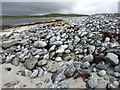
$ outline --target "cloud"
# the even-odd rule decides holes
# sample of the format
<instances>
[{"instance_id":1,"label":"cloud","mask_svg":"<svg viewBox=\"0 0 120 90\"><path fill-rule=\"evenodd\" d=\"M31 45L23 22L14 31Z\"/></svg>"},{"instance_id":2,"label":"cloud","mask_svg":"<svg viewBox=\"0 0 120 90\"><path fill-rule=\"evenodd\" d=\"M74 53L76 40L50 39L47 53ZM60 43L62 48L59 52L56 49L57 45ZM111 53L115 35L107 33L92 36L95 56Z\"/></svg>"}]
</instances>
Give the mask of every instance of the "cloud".
<instances>
[{"instance_id":1,"label":"cloud","mask_svg":"<svg viewBox=\"0 0 120 90\"><path fill-rule=\"evenodd\" d=\"M88 14L105 13L114 13L118 12L118 1L120 0L68 0L70 1L66 0L56 0L56 2L50 2L50 0L44 0L45 1L43 2L32 2L34 0L28 0L31 1L31 2L22 2L25 1L29 1L27 0L3 0L6 1L14 1L12 2L3 2L2 5L2 12L3 14L16 15L30 15L37 14L54 13L71 13L84 14ZM13 2L15 1L22 1L20 2ZM39 1L43 1L43 0L36 0ZM46 1L48 2L45 2Z\"/></svg>"},{"instance_id":2,"label":"cloud","mask_svg":"<svg viewBox=\"0 0 120 90\"><path fill-rule=\"evenodd\" d=\"M64 12L64 10L66 11L70 11L72 8L73 3L69 2L68 4L68 2L66 3L58 2L60 3L56 2L3 2L2 7L2 11L3 11L2 13L4 14L15 15L13 14L17 15L21 15L25 14L24 15L32 14L36 14L51 13L58 13L63 10Z\"/></svg>"}]
</instances>

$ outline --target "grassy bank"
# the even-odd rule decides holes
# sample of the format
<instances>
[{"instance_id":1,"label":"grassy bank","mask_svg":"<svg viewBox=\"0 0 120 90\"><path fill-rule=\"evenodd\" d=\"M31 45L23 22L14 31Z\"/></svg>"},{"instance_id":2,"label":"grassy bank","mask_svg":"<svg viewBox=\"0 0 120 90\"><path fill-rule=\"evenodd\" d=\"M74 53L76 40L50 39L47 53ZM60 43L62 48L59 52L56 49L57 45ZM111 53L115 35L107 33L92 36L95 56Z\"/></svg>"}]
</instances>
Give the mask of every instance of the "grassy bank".
<instances>
[{"instance_id":1,"label":"grassy bank","mask_svg":"<svg viewBox=\"0 0 120 90\"><path fill-rule=\"evenodd\" d=\"M0 18L36 18L49 17L76 17L87 16L89 15L76 14L44 14L46 15L42 15L30 16L26 15L22 16L10 16L6 15L0 16Z\"/></svg>"}]
</instances>

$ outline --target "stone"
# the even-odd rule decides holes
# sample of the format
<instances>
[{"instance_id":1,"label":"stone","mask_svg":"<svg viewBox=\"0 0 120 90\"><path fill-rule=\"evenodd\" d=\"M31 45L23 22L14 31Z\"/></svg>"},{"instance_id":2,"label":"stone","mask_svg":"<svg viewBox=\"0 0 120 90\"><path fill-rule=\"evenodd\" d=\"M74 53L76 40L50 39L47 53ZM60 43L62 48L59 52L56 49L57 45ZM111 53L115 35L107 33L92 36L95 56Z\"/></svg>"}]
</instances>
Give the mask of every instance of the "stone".
<instances>
[{"instance_id":1,"label":"stone","mask_svg":"<svg viewBox=\"0 0 120 90\"><path fill-rule=\"evenodd\" d=\"M60 88L64 88L65 89L69 88L69 85L68 80L64 80L60 82L59 81L58 86L60 86Z\"/></svg>"},{"instance_id":2,"label":"stone","mask_svg":"<svg viewBox=\"0 0 120 90\"><path fill-rule=\"evenodd\" d=\"M19 40L21 39L14 39L10 40L4 41L3 40L2 45L3 48L8 48L14 45L19 44Z\"/></svg>"},{"instance_id":3,"label":"stone","mask_svg":"<svg viewBox=\"0 0 120 90\"><path fill-rule=\"evenodd\" d=\"M50 52L55 50L56 46L57 45L55 45L51 46L51 48L49 50Z\"/></svg>"},{"instance_id":4,"label":"stone","mask_svg":"<svg viewBox=\"0 0 120 90\"><path fill-rule=\"evenodd\" d=\"M37 76L39 72L40 71L36 69L35 71L34 69L32 75L31 73L31 78L33 78L37 77Z\"/></svg>"},{"instance_id":5,"label":"stone","mask_svg":"<svg viewBox=\"0 0 120 90\"><path fill-rule=\"evenodd\" d=\"M41 60L38 62L38 66L43 66L47 64L48 63L47 60L43 59L44 60Z\"/></svg>"},{"instance_id":6,"label":"stone","mask_svg":"<svg viewBox=\"0 0 120 90\"><path fill-rule=\"evenodd\" d=\"M51 42L50 45L62 45L64 43L61 41L54 41L56 42Z\"/></svg>"},{"instance_id":7,"label":"stone","mask_svg":"<svg viewBox=\"0 0 120 90\"><path fill-rule=\"evenodd\" d=\"M80 67L84 69L86 69L90 67L90 63L87 61L83 63Z\"/></svg>"},{"instance_id":8,"label":"stone","mask_svg":"<svg viewBox=\"0 0 120 90\"><path fill-rule=\"evenodd\" d=\"M104 64L99 63L99 64L96 65L96 68L102 70L107 70L109 68Z\"/></svg>"},{"instance_id":9,"label":"stone","mask_svg":"<svg viewBox=\"0 0 120 90\"><path fill-rule=\"evenodd\" d=\"M55 52L58 53L63 53L68 46L69 45L61 45L57 51Z\"/></svg>"},{"instance_id":10,"label":"stone","mask_svg":"<svg viewBox=\"0 0 120 90\"><path fill-rule=\"evenodd\" d=\"M53 73L51 77L52 82L54 83L58 83L66 78L64 74L62 73L57 74L59 73Z\"/></svg>"},{"instance_id":11,"label":"stone","mask_svg":"<svg viewBox=\"0 0 120 90\"><path fill-rule=\"evenodd\" d=\"M9 55L11 56L7 56L5 60L7 63L11 63L12 62L14 57L16 56L14 55Z\"/></svg>"},{"instance_id":12,"label":"stone","mask_svg":"<svg viewBox=\"0 0 120 90\"><path fill-rule=\"evenodd\" d=\"M52 73L58 72L56 71L59 70L55 67L53 67L48 70L48 71Z\"/></svg>"},{"instance_id":13,"label":"stone","mask_svg":"<svg viewBox=\"0 0 120 90\"><path fill-rule=\"evenodd\" d=\"M30 57L32 58L27 58L25 61L24 66L28 69L33 69L37 63L38 61L38 59L34 57Z\"/></svg>"},{"instance_id":14,"label":"stone","mask_svg":"<svg viewBox=\"0 0 120 90\"><path fill-rule=\"evenodd\" d=\"M39 72L38 73L38 77L42 77L44 73L43 69L39 68L38 67Z\"/></svg>"},{"instance_id":15,"label":"stone","mask_svg":"<svg viewBox=\"0 0 120 90\"><path fill-rule=\"evenodd\" d=\"M96 47L94 46L90 46L88 47L89 53L91 53L92 54L95 50Z\"/></svg>"},{"instance_id":16,"label":"stone","mask_svg":"<svg viewBox=\"0 0 120 90\"><path fill-rule=\"evenodd\" d=\"M96 78L93 76L92 76L88 78L87 84L89 88L96 88L98 86L98 82L97 78Z\"/></svg>"},{"instance_id":17,"label":"stone","mask_svg":"<svg viewBox=\"0 0 120 90\"><path fill-rule=\"evenodd\" d=\"M120 73L118 72L114 72L113 75L117 78L119 78L120 77Z\"/></svg>"},{"instance_id":18,"label":"stone","mask_svg":"<svg viewBox=\"0 0 120 90\"><path fill-rule=\"evenodd\" d=\"M46 46L48 44L44 41L36 41L34 44L35 47L38 48L42 48Z\"/></svg>"},{"instance_id":19,"label":"stone","mask_svg":"<svg viewBox=\"0 0 120 90\"><path fill-rule=\"evenodd\" d=\"M64 75L67 77L72 77L75 71L75 68L72 64L70 67L70 64L64 72Z\"/></svg>"},{"instance_id":20,"label":"stone","mask_svg":"<svg viewBox=\"0 0 120 90\"><path fill-rule=\"evenodd\" d=\"M91 54L84 56L84 61L92 62L94 58L92 54Z\"/></svg>"},{"instance_id":21,"label":"stone","mask_svg":"<svg viewBox=\"0 0 120 90\"><path fill-rule=\"evenodd\" d=\"M71 53L71 51L69 50L65 50L66 55L67 54Z\"/></svg>"},{"instance_id":22,"label":"stone","mask_svg":"<svg viewBox=\"0 0 120 90\"><path fill-rule=\"evenodd\" d=\"M56 57L55 60L56 61L58 62L62 61L62 58L60 57Z\"/></svg>"},{"instance_id":23,"label":"stone","mask_svg":"<svg viewBox=\"0 0 120 90\"><path fill-rule=\"evenodd\" d=\"M27 69L25 69L25 76L30 77L32 73L33 72Z\"/></svg>"},{"instance_id":24,"label":"stone","mask_svg":"<svg viewBox=\"0 0 120 90\"><path fill-rule=\"evenodd\" d=\"M19 57L15 57L11 63L16 66L20 65L19 64L20 58Z\"/></svg>"},{"instance_id":25,"label":"stone","mask_svg":"<svg viewBox=\"0 0 120 90\"><path fill-rule=\"evenodd\" d=\"M107 62L113 64L111 65L115 65L119 64L119 60L117 55L113 53L107 53L107 54L104 58L105 62L106 60Z\"/></svg>"},{"instance_id":26,"label":"stone","mask_svg":"<svg viewBox=\"0 0 120 90\"><path fill-rule=\"evenodd\" d=\"M114 67L114 71L119 72L120 74L120 65Z\"/></svg>"},{"instance_id":27,"label":"stone","mask_svg":"<svg viewBox=\"0 0 120 90\"><path fill-rule=\"evenodd\" d=\"M108 38L107 36L105 39L105 42L109 42L110 40L109 36Z\"/></svg>"},{"instance_id":28,"label":"stone","mask_svg":"<svg viewBox=\"0 0 120 90\"><path fill-rule=\"evenodd\" d=\"M75 35L75 39L74 42L77 43L80 41L80 38L76 36Z\"/></svg>"},{"instance_id":29,"label":"stone","mask_svg":"<svg viewBox=\"0 0 120 90\"><path fill-rule=\"evenodd\" d=\"M102 77L106 75L106 71L104 70L100 70L98 73L98 75Z\"/></svg>"}]
</instances>

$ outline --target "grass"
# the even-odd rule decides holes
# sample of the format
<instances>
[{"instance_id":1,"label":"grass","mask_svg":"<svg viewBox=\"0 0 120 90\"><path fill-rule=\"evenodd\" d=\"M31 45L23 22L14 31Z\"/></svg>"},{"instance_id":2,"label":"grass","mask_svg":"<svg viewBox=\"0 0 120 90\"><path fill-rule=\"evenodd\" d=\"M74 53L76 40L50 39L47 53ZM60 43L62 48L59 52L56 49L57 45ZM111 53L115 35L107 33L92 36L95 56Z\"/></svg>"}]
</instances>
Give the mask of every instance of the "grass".
<instances>
[{"instance_id":1,"label":"grass","mask_svg":"<svg viewBox=\"0 0 120 90\"><path fill-rule=\"evenodd\" d=\"M78 17L83 16L87 16L89 15L77 14L62 14L52 13L54 14L49 14L41 15L31 16L27 15L19 16L12 16L6 15L0 16L0 18L36 18L49 17Z\"/></svg>"}]
</instances>

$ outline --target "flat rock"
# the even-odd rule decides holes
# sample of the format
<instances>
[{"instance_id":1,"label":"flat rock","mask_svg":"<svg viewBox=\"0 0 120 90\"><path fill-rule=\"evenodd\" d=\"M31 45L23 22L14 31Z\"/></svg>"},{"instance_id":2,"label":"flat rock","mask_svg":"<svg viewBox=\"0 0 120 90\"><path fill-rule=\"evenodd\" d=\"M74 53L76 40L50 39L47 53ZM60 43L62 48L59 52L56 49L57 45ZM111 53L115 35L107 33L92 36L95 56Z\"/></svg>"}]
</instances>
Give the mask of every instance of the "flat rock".
<instances>
[{"instance_id":1,"label":"flat rock","mask_svg":"<svg viewBox=\"0 0 120 90\"><path fill-rule=\"evenodd\" d=\"M37 63L38 61L38 59L34 57L30 57L32 58L27 58L24 64L27 69L33 69Z\"/></svg>"},{"instance_id":2,"label":"flat rock","mask_svg":"<svg viewBox=\"0 0 120 90\"><path fill-rule=\"evenodd\" d=\"M13 40L4 41L2 42L2 46L3 48L7 48L12 46L18 44L20 39L11 39Z\"/></svg>"},{"instance_id":3,"label":"flat rock","mask_svg":"<svg viewBox=\"0 0 120 90\"><path fill-rule=\"evenodd\" d=\"M44 41L36 41L34 44L35 47L38 48L42 48L46 46L48 44Z\"/></svg>"},{"instance_id":4,"label":"flat rock","mask_svg":"<svg viewBox=\"0 0 120 90\"><path fill-rule=\"evenodd\" d=\"M98 86L98 82L97 78L96 78L92 76L88 78L87 84L89 88L96 88Z\"/></svg>"},{"instance_id":5,"label":"flat rock","mask_svg":"<svg viewBox=\"0 0 120 90\"><path fill-rule=\"evenodd\" d=\"M96 68L102 70L107 70L109 68L104 64L99 63L99 64L96 65Z\"/></svg>"},{"instance_id":6,"label":"flat rock","mask_svg":"<svg viewBox=\"0 0 120 90\"><path fill-rule=\"evenodd\" d=\"M43 59L44 60L40 60L38 63L38 66L42 66L47 64L48 63L47 60Z\"/></svg>"},{"instance_id":7,"label":"flat rock","mask_svg":"<svg viewBox=\"0 0 120 90\"><path fill-rule=\"evenodd\" d=\"M108 61L106 62L113 64L111 65L115 65L119 64L119 60L117 55L113 53L106 53L108 54L104 57L105 61Z\"/></svg>"}]
</instances>

